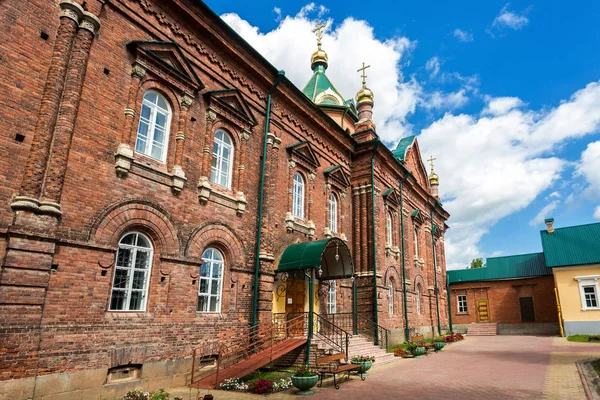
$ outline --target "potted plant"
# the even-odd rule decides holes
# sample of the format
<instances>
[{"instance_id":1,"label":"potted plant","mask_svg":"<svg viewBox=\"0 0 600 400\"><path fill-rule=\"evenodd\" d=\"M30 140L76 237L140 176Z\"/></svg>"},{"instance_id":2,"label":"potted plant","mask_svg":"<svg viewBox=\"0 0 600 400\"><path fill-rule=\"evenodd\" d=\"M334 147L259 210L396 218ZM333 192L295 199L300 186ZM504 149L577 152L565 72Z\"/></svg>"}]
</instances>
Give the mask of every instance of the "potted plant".
<instances>
[{"instance_id":1,"label":"potted plant","mask_svg":"<svg viewBox=\"0 0 600 400\"><path fill-rule=\"evenodd\" d=\"M319 378L318 373L315 369L311 368L307 365L298 368L295 373L291 377L291 379L293 386L300 390L296 393L299 395L309 395L315 393L311 390L317 383Z\"/></svg>"},{"instance_id":2,"label":"potted plant","mask_svg":"<svg viewBox=\"0 0 600 400\"><path fill-rule=\"evenodd\" d=\"M441 351L445 346L444 337L440 336L435 338L434 337L433 346L436 352L439 351Z\"/></svg>"},{"instance_id":3,"label":"potted plant","mask_svg":"<svg viewBox=\"0 0 600 400\"><path fill-rule=\"evenodd\" d=\"M410 342L409 345L409 349L412 354L417 358L419 358L426 354L426 349L424 345L424 342Z\"/></svg>"},{"instance_id":4,"label":"potted plant","mask_svg":"<svg viewBox=\"0 0 600 400\"><path fill-rule=\"evenodd\" d=\"M351 360L351 364L357 364L361 366L360 370L359 368L359 373L361 376L366 375L366 371L370 369L372 365L375 361L375 357L369 356L354 356Z\"/></svg>"}]
</instances>

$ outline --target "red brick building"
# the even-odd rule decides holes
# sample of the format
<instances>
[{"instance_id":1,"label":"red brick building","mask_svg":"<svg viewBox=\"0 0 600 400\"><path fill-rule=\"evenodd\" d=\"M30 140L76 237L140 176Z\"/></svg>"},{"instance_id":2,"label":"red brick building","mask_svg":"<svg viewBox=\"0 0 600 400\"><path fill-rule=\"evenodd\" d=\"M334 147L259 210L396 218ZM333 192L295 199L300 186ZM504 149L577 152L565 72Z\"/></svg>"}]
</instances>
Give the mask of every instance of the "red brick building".
<instances>
[{"instance_id":1,"label":"red brick building","mask_svg":"<svg viewBox=\"0 0 600 400\"><path fill-rule=\"evenodd\" d=\"M511 256L488 258L484 268L448 271L448 281L450 286L452 318L452 325L455 330L468 333L468 324L485 323L496 323L499 334L557 334L559 330L557 309L552 272L546 266L543 252Z\"/></svg>"},{"instance_id":2,"label":"red brick building","mask_svg":"<svg viewBox=\"0 0 600 400\"><path fill-rule=\"evenodd\" d=\"M444 234L448 215L439 202L436 175L427 176L415 137L403 139L393 152L380 142L371 118L375 98L364 82L355 99L348 101L327 84L327 54L319 48L312 59L313 74L303 93L245 42L201 2L194 0L55 0L7 1L0 6L0 83L3 94L0 98L0 261L0 398L20 399L59 395L88 399L120 394L134 386L165 387L188 384L193 349L206 342L226 340L232 333L255 322L268 323L275 312L307 311L304 277L296 283L297 290L283 285L277 269L282 252L291 244L330 238L351 253L352 275L330 282L314 275L320 313L361 313L391 331L392 340L401 341L410 330L429 334L447 324L445 283ZM291 309L277 310L282 300Z\"/></svg>"}]
</instances>

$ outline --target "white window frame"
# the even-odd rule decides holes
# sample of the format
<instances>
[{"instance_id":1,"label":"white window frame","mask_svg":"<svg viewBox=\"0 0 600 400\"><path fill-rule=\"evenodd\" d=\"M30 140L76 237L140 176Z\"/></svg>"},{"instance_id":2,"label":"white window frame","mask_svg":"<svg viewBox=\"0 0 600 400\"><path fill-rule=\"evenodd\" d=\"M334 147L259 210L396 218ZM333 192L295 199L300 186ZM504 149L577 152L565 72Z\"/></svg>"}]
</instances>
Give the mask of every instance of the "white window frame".
<instances>
[{"instance_id":1,"label":"white window frame","mask_svg":"<svg viewBox=\"0 0 600 400\"><path fill-rule=\"evenodd\" d=\"M331 233L338 233L338 227L338 202L337 198L334 193L330 193L329 198L329 209L328 218L329 216L328 225L329 229Z\"/></svg>"},{"instance_id":2,"label":"white window frame","mask_svg":"<svg viewBox=\"0 0 600 400\"><path fill-rule=\"evenodd\" d=\"M582 311L595 310L600 310L600 300L598 296L599 291L598 288L598 280L600 277L600 275L593 275L589 276L578 276L573 278L578 281L580 293L580 297L582 306ZM587 299L585 291L585 288L592 288L593 290L592 296L594 301L595 299L596 306L587 306Z\"/></svg>"},{"instance_id":3,"label":"white window frame","mask_svg":"<svg viewBox=\"0 0 600 400\"><path fill-rule=\"evenodd\" d=\"M224 254L218 249L214 247L207 247L204 251L202 257L203 263L200 269L198 287L198 295L197 312L202 313L220 313L222 304L222 289L225 264ZM200 297L207 299L206 303L206 310L200 310ZM217 294L211 294L211 289L214 281L216 281L218 286ZM203 280L207 281L206 292L201 292L201 285ZM213 272L215 267L220 267L220 273L217 277L213 277ZM208 264L208 275L203 275L202 271L203 267ZM217 301L217 306L214 311L210 311L211 305L213 301ZM212 256L207 253L211 250L213 251ZM219 257L215 257L215 253L218 254Z\"/></svg>"},{"instance_id":4,"label":"white window frame","mask_svg":"<svg viewBox=\"0 0 600 400\"><path fill-rule=\"evenodd\" d=\"M327 309L327 314L336 314L337 310L337 294L336 281L331 279L328 283L329 287L328 286Z\"/></svg>"},{"instance_id":5,"label":"white window frame","mask_svg":"<svg viewBox=\"0 0 600 400\"><path fill-rule=\"evenodd\" d=\"M460 294L462 295L457 295L457 313L460 314L467 314L468 312L467 295L466 295Z\"/></svg>"},{"instance_id":6,"label":"white window frame","mask_svg":"<svg viewBox=\"0 0 600 400\"><path fill-rule=\"evenodd\" d=\"M414 243L414 255L417 260L419 256L419 251L418 246L419 248L418 237L418 227L415 226L414 229L413 241Z\"/></svg>"},{"instance_id":7,"label":"white window frame","mask_svg":"<svg viewBox=\"0 0 600 400\"><path fill-rule=\"evenodd\" d=\"M214 136L213 151L212 155L210 181L229 190L231 189L234 155L235 147L231 135L226 131L222 129L216 129ZM229 150L229 156L227 159L223 154L225 149ZM224 173L226 176L226 182L222 182L221 178ZM222 138L218 138L218 134L222 134Z\"/></svg>"},{"instance_id":8,"label":"white window frame","mask_svg":"<svg viewBox=\"0 0 600 400\"><path fill-rule=\"evenodd\" d=\"M391 279L388 282L388 295L389 299L388 306L388 311L389 315L393 315L394 313L394 294L393 283Z\"/></svg>"},{"instance_id":9,"label":"white window frame","mask_svg":"<svg viewBox=\"0 0 600 400\"><path fill-rule=\"evenodd\" d=\"M392 216L391 214L388 210L386 213L386 219L387 239L387 244L389 247L393 246L393 231Z\"/></svg>"},{"instance_id":10,"label":"white window frame","mask_svg":"<svg viewBox=\"0 0 600 400\"><path fill-rule=\"evenodd\" d=\"M416 291L416 310L418 315L421 315L421 291L419 286L417 286Z\"/></svg>"},{"instance_id":11,"label":"white window frame","mask_svg":"<svg viewBox=\"0 0 600 400\"><path fill-rule=\"evenodd\" d=\"M153 250L152 243L147 236L139 232L128 232L121 237L119 244L119 248L117 252L113 277L111 288L111 295L109 301L109 311L114 312L146 312L149 282L151 273L153 256ZM124 306L122 309L112 308L112 303L114 292L125 292L125 298L123 302ZM131 295L133 291L142 292L142 301L139 309L130 309ZM115 288L115 281L117 277L117 271L123 271L127 271L127 282L125 288ZM145 271L143 288L134 290L133 285L135 272L140 272ZM139 251L147 253L147 263L146 268L136 268L136 263ZM126 250L130 251L129 261L128 265L119 265L119 254L122 250ZM150 247L138 246L137 243L140 235L148 242ZM134 245L122 243L127 236L135 235L134 241Z\"/></svg>"},{"instance_id":12,"label":"white window frame","mask_svg":"<svg viewBox=\"0 0 600 400\"><path fill-rule=\"evenodd\" d=\"M140 108L140 116L139 120L135 146L136 152L165 163L167 154L172 113L171 107L168 99L156 90L149 89L144 94L142 105ZM156 116L159 111L166 115L164 138L164 142L162 144L162 151L160 159L152 156L152 145L154 141L154 137L156 132ZM148 134L145 145L143 150L138 151L138 139L142 123L146 123L148 126ZM144 105L150 108L150 117L148 120L142 116L142 112ZM152 103L145 97L149 94L157 94L157 103ZM163 99L167 106L167 109L163 109L157 105L159 97Z\"/></svg>"},{"instance_id":13,"label":"white window frame","mask_svg":"<svg viewBox=\"0 0 600 400\"><path fill-rule=\"evenodd\" d=\"M305 187L305 182L303 176L299 172L295 172L293 176L293 183L292 206L292 213L296 218L304 219L304 209Z\"/></svg>"}]
</instances>

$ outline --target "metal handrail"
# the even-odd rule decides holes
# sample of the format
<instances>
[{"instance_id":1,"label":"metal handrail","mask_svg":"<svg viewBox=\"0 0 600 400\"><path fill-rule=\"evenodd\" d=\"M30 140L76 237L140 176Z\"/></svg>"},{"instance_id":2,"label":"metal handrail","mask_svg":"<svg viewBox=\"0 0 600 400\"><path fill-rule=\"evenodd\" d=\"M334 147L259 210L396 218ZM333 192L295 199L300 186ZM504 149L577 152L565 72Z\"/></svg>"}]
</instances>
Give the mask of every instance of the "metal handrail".
<instances>
[{"instance_id":1,"label":"metal handrail","mask_svg":"<svg viewBox=\"0 0 600 400\"><path fill-rule=\"evenodd\" d=\"M340 352L344 352L346 361L348 360L349 339L350 335L347 331L334 324L323 316L313 312L315 319L316 329L312 332L322 340L328 343Z\"/></svg>"},{"instance_id":2,"label":"metal handrail","mask_svg":"<svg viewBox=\"0 0 600 400\"><path fill-rule=\"evenodd\" d=\"M306 312L287 320L262 324L257 324L251 327L243 329L241 334L227 341L211 342L193 350L193 356L191 384L193 384L215 373L215 380L214 389L220 384L219 375L222 370L262 351L270 350L270 361L273 361L273 345L285 339L296 336L299 331L304 335L306 323Z\"/></svg>"},{"instance_id":3,"label":"metal handrail","mask_svg":"<svg viewBox=\"0 0 600 400\"><path fill-rule=\"evenodd\" d=\"M388 343L389 335L390 331L383 326L379 325L367 318L360 314L357 314L358 318L358 324L357 331L362 334L372 339L375 345L388 351ZM363 323L362 327L365 327L361 330L361 322ZM377 330L377 335L374 334ZM380 340L375 340L378 338Z\"/></svg>"}]
</instances>

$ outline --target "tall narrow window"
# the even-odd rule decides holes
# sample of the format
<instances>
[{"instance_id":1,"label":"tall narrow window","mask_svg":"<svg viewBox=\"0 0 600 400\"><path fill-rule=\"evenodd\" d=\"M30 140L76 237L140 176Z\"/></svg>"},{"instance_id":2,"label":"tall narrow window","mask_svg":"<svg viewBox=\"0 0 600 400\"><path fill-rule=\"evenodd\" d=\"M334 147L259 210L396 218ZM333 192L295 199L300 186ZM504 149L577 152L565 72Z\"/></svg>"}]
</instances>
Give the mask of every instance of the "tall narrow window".
<instances>
[{"instance_id":1,"label":"tall narrow window","mask_svg":"<svg viewBox=\"0 0 600 400\"><path fill-rule=\"evenodd\" d=\"M304 180L300 173L296 172L293 177L292 213L296 217L303 219L304 217L304 205L305 187Z\"/></svg>"},{"instance_id":2,"label":"tall narrow window","mask_svg":"<svg viewBox=\"0 0 600 400\"><path fill-rule=\"evenodd\" d=\"M214 138L213 153L211 169L211 175L210 180L215 183L228 189L231 189L232 170L234 150L233 143L228 133L221 129L218 129L215 133Z\"/></svg>"},{"instance_id":3,"label":"tall narrow window","mask_svg":"<svg viewBox=\"0 0 600 400\"><path fill-rule=\"evenodd\" d=\"M468 312L467 305L467 296L465 295L458 295L457 298L458 309L458 313L466 313Z\"/></svg>"},{"instance_id":4,"label":"tall narrow window","mask_svg":"<svg viewBox=\"0 0 600 400\"><path fill-rule=\"evenodd\" d=\"M421 315L421 290L420 285L418 285L416 291L416 310L418 315Z\"/></svg>"},{"instance_id":5,"label":"tall narrow window","mask_svg":"<svg viewBox=\"0 0 600 400\"><path fill-rule=\"evenodd\" d=\"M221 306L221 297L223 276L224 260L222 253L215 248L209 247L204 252L202 256L203 263L200 269L200 279L198 295L198 306L197 310L201 312L220 312Z\"/></svg>"},{"instance_id":6,"label":"tall narrow window","mask_svg":"<svg viewBox=\"0 0 600 400\"><path fill-rule=\"evenodd\" d=\"M393 283L391 279L388 282L388 295L389 299L388 310L389 314L392 315L394 314L394 294Z\"/></svg>"},{"instance_id":7,"label":"tall narrow window","mask_svg":"<svg viewBox=\"0 0 600 400\"><path fill-rule=\"evenodd\" d=\"M171 109L166 99L156 91L149 90L144 94L141 110L136 142L135 148L137 152L144 154L161 161L164 162L166 158L166 154L171 116Z\"/></svg>"},{"instance_id":8,"label":"tall narrow window","mask_svg":"<svg viewBox=\"0 0 600 400\"><path fill-rule=\"evenodd\" d=\"M120 241L115 266L110 305L108 310L115 311L145 311L153 250L150 240L145 235L135 232L124 235Z\"/></svg>"},{"instance_id":9,"label":"tall narrow window","mask_svg":"<svg viewBox=\"0 0 600 400\"><path fill-rule=\"evenodd\" d=\"M387 219L386 220L387 240L387 244L390 248L393 244L393 238L392 221L392 217L390 212L388 211L386 214Z\"/></svg>"},{"instance_id":10,"label":"tall narrow window","mask_svg":"<svg viewBox=\"0 0 600 400\"><path fill-rule=\"evenodd\" d=\"M416 226L414 229L414 255L418 260L419 254L418 245L419 247L418 238L418 229Z\"/></svg>"},{"instance_id":11,"label":"tall narrow window","mask_svg":"<svg viewBox=\"0 0 600 400\"><path fill-rule=\"evenodd\" d=\"M331 280L330 282L329 280L328 296L327 307L327 313L330 314L335 314L337 309L336 301L337 301L336 285L336 281L335 280Z\"/></svg>"},{"instance_id":12,"label":"tall narrow window","mask_svg":"<svg viewBox=\"0 0 600 400\"><path fill-rule=\"evenodd\" d=\"M337 231L337 214L338 204L336 196L332 193L330 193L329 200L329 229L332 233L336 233Z\"/></svg>"}]
</instances>

